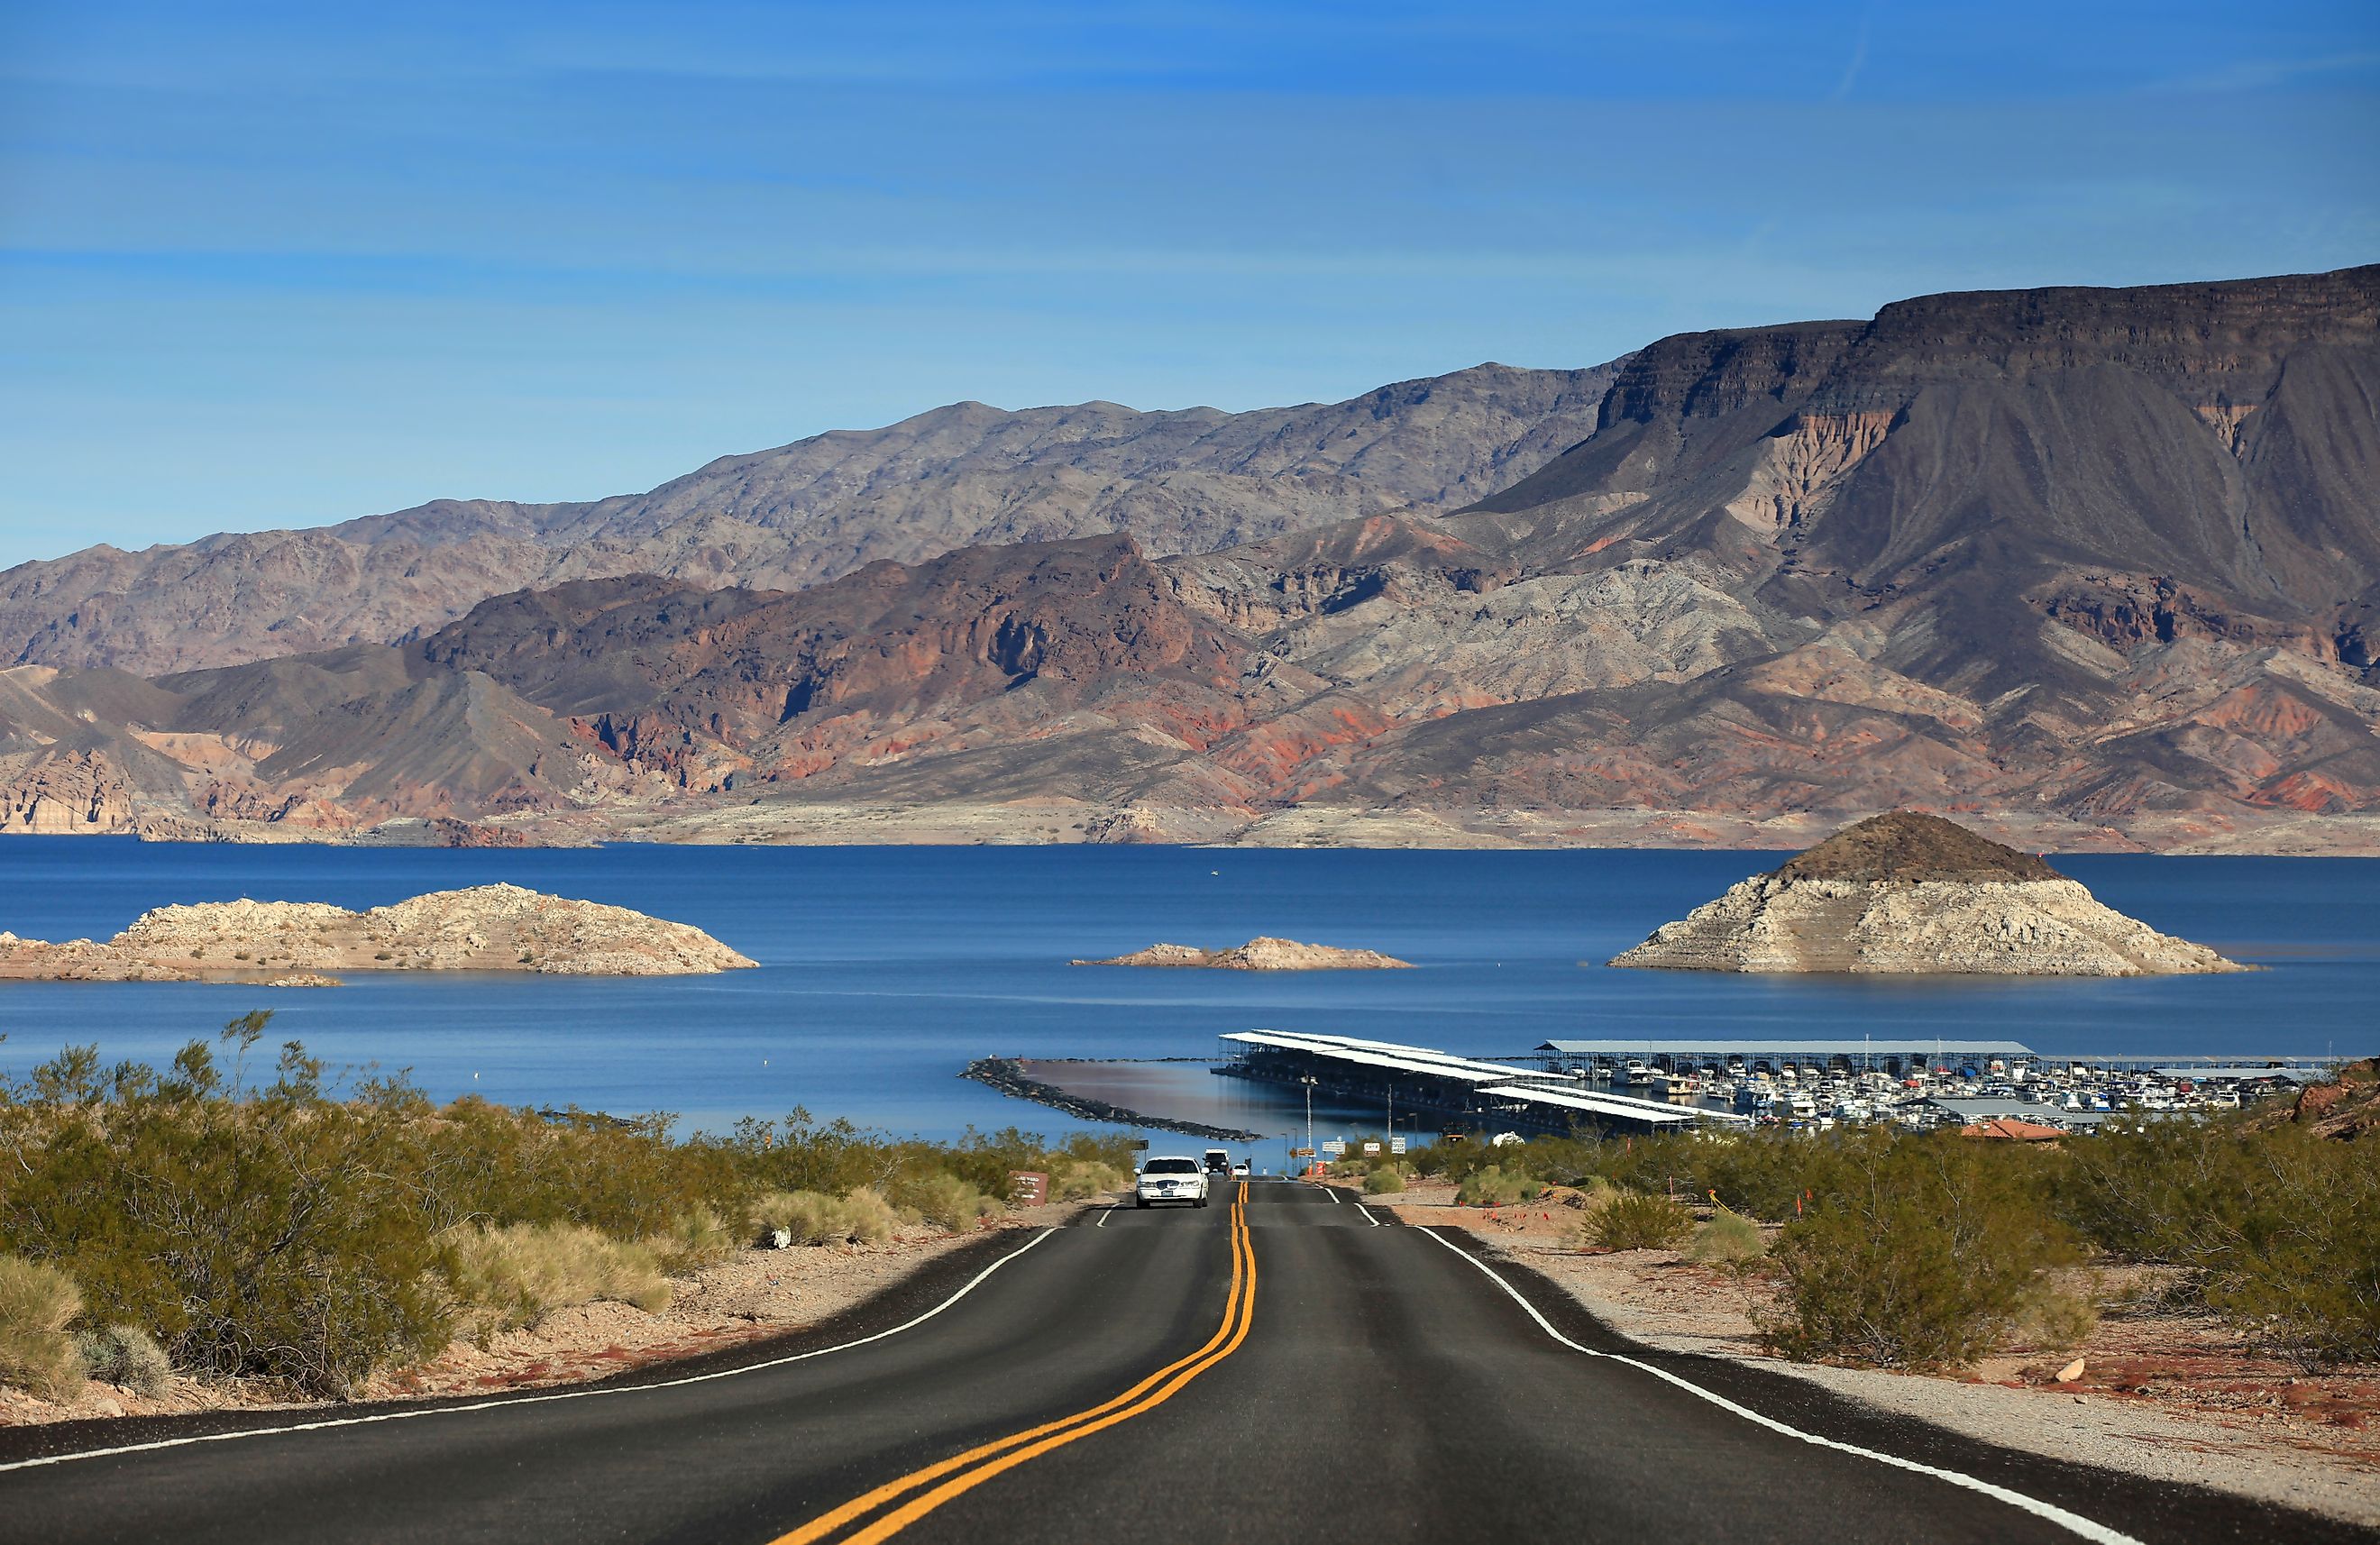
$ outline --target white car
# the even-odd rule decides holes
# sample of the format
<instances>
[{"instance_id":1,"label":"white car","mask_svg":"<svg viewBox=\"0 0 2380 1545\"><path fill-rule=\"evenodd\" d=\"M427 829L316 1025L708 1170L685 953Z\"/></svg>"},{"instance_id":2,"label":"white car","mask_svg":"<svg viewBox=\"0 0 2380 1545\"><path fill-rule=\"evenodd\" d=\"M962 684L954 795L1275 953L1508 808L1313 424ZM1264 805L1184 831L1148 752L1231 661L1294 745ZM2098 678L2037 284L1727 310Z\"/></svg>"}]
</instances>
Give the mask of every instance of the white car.
<instances>
[{"instance_id":1,"label":"white car","mask_svg":"<svg viewBox=\"0 0 2380 1545\"><path fill-rule=\"evenodd\" d=\"M1148 1158L1140 1167L1135 1182L1135 1206L1144 1209L1159 1202L1185 1202L1197 1208L1207 1207L1208 1198L1208 1179L1198 1160L1185 1156L1162 1156Z\"/></svg>"}]
</instances>

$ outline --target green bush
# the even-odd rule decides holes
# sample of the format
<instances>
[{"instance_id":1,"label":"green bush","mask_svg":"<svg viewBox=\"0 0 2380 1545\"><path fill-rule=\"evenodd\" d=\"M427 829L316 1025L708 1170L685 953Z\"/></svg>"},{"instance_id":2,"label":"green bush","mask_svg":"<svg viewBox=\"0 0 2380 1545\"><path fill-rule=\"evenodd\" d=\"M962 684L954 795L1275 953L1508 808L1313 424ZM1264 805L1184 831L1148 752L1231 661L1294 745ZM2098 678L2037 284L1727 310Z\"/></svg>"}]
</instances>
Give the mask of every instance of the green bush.
<instances>
[{"instance_id":1,"label":"green bush","mask_svg":"<svg viewBox=\"0 0 2380 1545\"><path fill-rule=\"evenodd\" d=\"M1382 1167L1370 1172L1366 1179L1365 1189L1368 1194L1378 1195L1401 1193L1406 1188L1402 1175L1393 1168Z\"/></svg>"},{"instance_id":2,"label":"green bush","mask_svg":"<svg viewBox=\"0 0 2380 1545\"><path fill-rule=\"evenodd\" d=\"M173 1369L165 1354L145 1332L129 1325L115 1325L86 1332L77 1338L79 1349L91 1376L151 1398L164 1393L170 1385Z\"/></svg>"},{"instance_id":3,"label":"green bush","mask_svg":"<svg viewBox=\"0 0 2380 1545\"><path fill-rule=\"evenodd\" d=\"M894 1199L924 1219L953 1232L972 1228L982 1219L1000 1215L1005 1210L1004 1204L955 1174L933 1174L903 1182L894 1192Z\"/></svg>"},{"instance_id":4,"label":"green bush","mask_svg":"<svg viewBox=\"0 0 2380 1545\"><path fill-rule=\"evenodd\" d=\"M1690 1259L1707 1264L1739 1265L1763 1256L1767 1247L1757 1225L1745 1217L1723 1210L1696 1228L1686 1252Z\"/></svg>"},{"instance_id":5,"label":"green bush","mask_svg":"<svg viewBox=\"0 0 2380 1545\"><path fill-rule=\"evenodd\" d=\"M2075 1150L2058 1187L2062 1211L2089 1237L2120 1258L2183 1267L2182 1294L2249 1331L2258 1341L2311 1370L2380 1360L2380 1167L2362 1144L2318 1137L2292 1125L2252 1133L2233 1125L2154 1117L2120 1124Z\"/></svg>"},{"instance_id":6,"label":"green bush","mask_svg":"<svg viewBox=\"0 0 2380 1545\"><path fill-rule=\"evenodd\" d=\"M1680 1243L1694 1227L1690 1213L1664 1195L1624 1190L1596 1210L1585 1226L1587 1235L1597 1246L1614 1250L1670 1248Z\"/></svg>"},{"instance_id":7,"label":"green bush","mask_svg":"<svg viewBox=\"0 0 2380 1545\"><path fill-rule=\"evenodd\" d=\"M655 1252L647 1246L617 1241L581 1224L518 1223L493 1229L466 1225L444 1237L452 1257L452 1280L467 1331L482 1339L497 1331L533 1326L555 1309L598 1301L618 1301L655 1313L668 1306L673 1293Z\"/></svg>"},{"instance_id":8,"label":"green bush","mask_svg":"<svg viewBox=\"0 0 2380 1545\"><path fill-rule=\"evenodd\" d=\"M1520 1173L1508 1173L1497 1165L1489 1165L1466 1174L1458 1186L1456 1198L1459 1205L1495 1208L1514 1206L1536 1196L1541 1188L1537 1182Z\"/></svg>"},{"instance_id":9,"label":"green bush","mask_svg":"<svg viewBox=\"0 0 2380 1545\"><path fill-rule=\"evenodd\" d=\"M55 1267L0 1254L0 1380L51 1401L70 1401L79 1391L87 1373L84 1359L67 1326L82 1309L82 1296L73 1280Z\"/></svg>"},{"instance_id":10,"label":"green bush","mask_svg":"<svg viewBox=\"0 0 2380 1545\"><path fill-rule=\"evenodd\" d=\"M263 1028L261 1016L235 1022L231 1034L242 1056L227 1080L204 1042L188 1045L164 1073L128 1064L102 1076L94 1053L80 1048L37 1070L26 1098L0 1099L0 1150L14 1173L0 1200L0 1235L24 1255L55 1262L73 1273L98 1320L152 1327L179 1366L202 1373L261 1373L320 1393L343 1393L382 1362L423 1355L447 1339L437 1249L419 1210L421 1172L414 1149L424 1103L398 1085L368 1081L345 1101L322 1095L320 1064L285 1047L269 1088L240 1086L245 1053Z\"/></svg>"},{"instance_id":11,"label":"green bush","mask_svg":"<svg viewBox=\"0 0 2380 1545\"><path fill-rule=\"evenodd\" d=\"M1757 1320L1770 1350L1798 1359L1839 1358L1886 1367L1928 1368L1966 1363L1996 1347L2027 1320L2040 1320L2054 1295L2043 1278L2045 1269L2075 1259L2073 1236L2052 1217L2024 1155L1947 1134L1921 1139L1876 1132L1833 1146L1832 1155L1843 1167L1842 1184L1833 1185L1780 1234L1772 1252L1784 1279L1776 1308Z\"/></svg>"}]
</instances>

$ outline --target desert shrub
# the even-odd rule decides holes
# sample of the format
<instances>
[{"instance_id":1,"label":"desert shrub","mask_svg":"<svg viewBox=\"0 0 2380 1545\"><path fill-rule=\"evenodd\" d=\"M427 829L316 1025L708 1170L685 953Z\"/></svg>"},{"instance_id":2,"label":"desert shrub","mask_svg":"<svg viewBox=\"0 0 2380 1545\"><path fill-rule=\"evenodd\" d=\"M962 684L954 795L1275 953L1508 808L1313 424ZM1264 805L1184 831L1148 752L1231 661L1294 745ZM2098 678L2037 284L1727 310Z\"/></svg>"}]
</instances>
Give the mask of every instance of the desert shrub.
<instances>
[{"instance_id":1,"label":"desert shrub","mask_svg":"<svg viewBox=\"0 0 2380 1545\"><path fill-rule=\"evenodd\" d=\"M323 1096L321 1066L293 1043L283 1050L269 1087L246 1083L245 1057L265 1027L261 1014L236 1022L225 1034L238 1052L227 1077L203 1041L188 1044L164 1072L128 1064L103 1075L90 1049L76 1049L36 1070L29 1087L0 1099L0 1157L12 1166L11 1185L0 1196L0 1234L21 1254L55 1263L76 1278L97 1320L153 1328L177 1365L204 1373L265 1374L318 1393L343 1393L372 1368L443 1345L448 1329L435 1276L440 1253L419 1214L416 1129L426 1109L419 1095L394 1082L367 1081L341 1101Z\"/></svg>"},{"instance_id":2,"label":"desert shrub","mask_svg":"<svg viewBox=\"0 0 2380 1545\"><path fill-rule=\"evenodd\" d=\"M736 1236L709 1207L697 1207L678 1215L663 1229L643 1241L654 1253L662 1271L671 1274L685 1273L730 1258L740 1246Z\"/></svg>"},{"instance_id":3,"label":"desert shrub","mask_svg":"<svg viewBox=\"0 0 2380 1545\"><path fill-rule=\"evenodd\" d=\"M1401 1193L1405 1189L1405 1182L1402 1174L1394 1168L1383 1167L1370 1171L1365 1181L1365 1189L1368 1194L1378 1195Z\"/></svg>"},{"instance_id":4,"label":"desert shrub","mask_svg":"<svg viewBox=\"0 0 2380 1545\"><path fill-rule=\"evenodd\" d=\"M1692 1215L1665 1195L1624 1190L1595 1211L1585 1226L1587 1236L1595 1244L1608 1249L1669 1248L1680 1243L1693 1228Z\"/></svg>"},{"instance_id":5,"label":"desert shrub","mask_svg":"<svg viewBox=\"0 0 2380 1545\"><path fill-rule=\"evenodd\" d=\"M954 1174L935 1174L905 1181L894 1192L894 1199L901 1205L916 1211L920 1217L947 1230L957 1231L975 1226L980 1219L998 1215L1005 1210L1003 1203Z\"/></svg>"},{"instance_id":6,"label":"desert shrub","mask_svg":"<svg viewBox=\"0 0 2380 1545\"><path fill-rule=\"evenodd\" d=\"M1723 1210L1695 1229L1686 1252L1691 1259L1706 1264L1739 1265L1765 1255L1767 1246L1757 1225L1745 1217Z\"/></svg>"},{"instance_id":7,"label":"desert shrub","mask_svg":"<svg viewBox=\"0 0 2380 1545\"><path fill-rule=\"evenodd\" d=\"M1590 1214L1598 1212L1621 1194L1620 1188L1599 1175L1589 1175L1579 1178L1574 1187L1578 1194L1574 1205L1582 1211Z\"/></svg>"},{"instance_id":8,"label":"desert shrub","mask_svg":"<svg viewBox=\"0 0 2380 1545\"><path fill-rule=\"evenodd\" d=\"M0 1254L0 1382L11 1383L51 1401L72 1399L85 1377L85 1363L73 1335L66 1328L82 1309L82 1296L71 1277L51 1266Z\"/></svg>"},{"instance_id":9,"label":"desert shrub","mask_svg":"<svg viewBox=\"0 0 2380 1545\"><path fill-rule=\"evenodd\" d=\"M146 1332L135 1326L116 1325L85 1332L77 1338L79 1349L91 1376L148 1397L164 1393L169 1386L173 1369L166 1355Z\"/></svg>"},{"instance_id":10,"label":"desert shrub","mask_svg":"<svg viewBox=\"0 0 2380 1545\"><path fill-rule=\"evenodd\" d=\"M2238 1125L2152 1118L2114 1125L2095 1141L2078 1145L2058 1188L2061 1210L2089 1236L2120 1258L2183 1267L2182 1296L2202 1303L2308 1369L2380 1360L2380 1165L2359 1144L2315 1137L2294 1125L2250 1131Z\"/></svg>"},{"instance_id":11,"label":"desert shrub","mask_svg":"<svg viewBox=\"0 0 2380 1545\"><path fill-rule=\"evenodd\" d=\"M1053 1165L1050 1171L1051 1198L1062 1200L1082 1199L1126 1189L1132 1182L1129 1168L1095 1160L1066 1160Z\"/></svg>"},{"instance_id":12,"label":"desert shrub","mask_svg":"<svg viewBox=\"0 0 2380 1545\"><path fill-rule=\"evenodd\" d=\"M773 1193L756 1201L748 1214L755 1236L783 1230L794 1246L880 1241L890 1237L897 1221L893 1209L880 1194L862 1187L841 1198L812 1192Z\"/></svg>"},{"instance_id":13,"label":"desert shrub","mask_svg":"<svg viewBox=\"0 0 2380 1545\"><path fill-rule=\"evenodd\" d=\"M443 1237L451 1257L451 1278L468 1331L482 1338L496 1331L533 1325L556 1309L598 1301L620 1301L654 1313L667 1307L672 1292L655 1252L649 1246L621 1242L583 1225L557 1223L516 1223L499 1228L465 1225Z\"/></svg>"},{"instance_id":14,"label":"desert shrub","mask_svg":"<svg viewBox=\"0 0 2380 1545\"><path fill-rule=\"evenodd\" d=\"M1535 1196L1540 1188L1538 1183L1521 1174L1510 1173L1496 1165L1489 1165L1472 1172L1463 1177L1457 1190L1457 1203L1467 1206L1496 1207L1513 1206Z\"/></svg>"},{"instance_id":15,"label":"desert shrub","mask_svg":"<svg viewBox=\"0 0 2380 1545\"><path fill-rule=\"evenodd\" d=\"M2028 1320L2039 1320L2053 1293L2042 1273L2077 1255L2071 1234L2052 1217L2024 1155L1949 1135L1918 1140L1878 1132L1830 1146L1842 1173L1780 1234L1772 1252L1784 1279L1777 1306L1758 1319L1763 1338L1772 1350L1801 1360L1838 1357L1881 1366L1923 1368L1964 1363L1998 1345Z\"/></svg>"}]
</instances>

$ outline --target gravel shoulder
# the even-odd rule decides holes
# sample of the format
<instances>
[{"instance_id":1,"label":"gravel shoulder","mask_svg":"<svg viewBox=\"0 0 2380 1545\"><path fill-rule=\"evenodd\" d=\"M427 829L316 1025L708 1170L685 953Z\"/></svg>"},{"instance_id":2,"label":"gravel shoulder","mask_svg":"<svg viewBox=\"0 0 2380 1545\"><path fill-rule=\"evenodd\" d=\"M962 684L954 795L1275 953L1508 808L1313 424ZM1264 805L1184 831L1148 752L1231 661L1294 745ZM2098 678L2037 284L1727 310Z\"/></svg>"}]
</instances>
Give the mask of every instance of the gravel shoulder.
<instances>
[{"instance_id":1,"label":"gravel shoulder","mask_svg":"<svg viewBox=\"0 0 2380 1545\"><path fill-rule=\"evenodd\" d=\"M2086 1370L2070 1383L2055 1377L2072 1354L2018 1348L1958 1375L1928 1375L1789 1362L1762 1353L1750 1316L1767 1290L1687 1260L1674 1251L1585 1252L1572 1242L1579 1214L1558 1203L1497 1210L1454 1207L1450 1186L1418 1186L1387 1202L1406 1223L1464 1229L1496 1254L1542 1273L1612 1330L1654 1348L1720 1357L1793 1376L1892 1414L1930 1422L1985 1442L2155 1479L2197 1484L2380 1528L2380 1369L2362 1369L2315 1379L2252 1354L2210 1320L2124 1308L2110 1309L2081 1350Z\"/></svg>"},{"instance_id":2,"label":"gravel shoulder","mask_svg":"<svg viewBox=\"0 0 2380 1545\"><path fill-rule=\"evenodd\" d=\"M1015 1211L980 1229L950 1234L931 1224L905 1225L884 1244L744 1250L723 1262L673 1280L674 1301L657 1314L617 1302L599 1302L555 1310L533 1327L497 1334L484 1347L460 1339L423 1365L379 1374L355 1393L359 1401L478 1394L589 1381L655 1365L720 1353L820 1325L905 1282L923 1269L997 1231L1060 1226L1072 1221L1088 1203L1057 1202ZM0 1386L0 1428L113 1417L316 1408L336 1403L289 1398L287 1390L265 1381L176 1378L164 1393L151 1397L92 1379L73 1402L54 1403Z\"/></svg>"}]
</instances>

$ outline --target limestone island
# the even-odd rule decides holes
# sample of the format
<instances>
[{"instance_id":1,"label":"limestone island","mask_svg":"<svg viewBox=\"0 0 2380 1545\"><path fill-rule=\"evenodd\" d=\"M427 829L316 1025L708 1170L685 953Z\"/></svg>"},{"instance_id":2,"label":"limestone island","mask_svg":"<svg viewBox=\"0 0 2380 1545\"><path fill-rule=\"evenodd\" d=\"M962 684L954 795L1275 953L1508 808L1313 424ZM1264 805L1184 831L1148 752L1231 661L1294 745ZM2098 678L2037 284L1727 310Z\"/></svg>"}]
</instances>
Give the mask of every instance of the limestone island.
<instances>
[{"instance_id":1,"label":"limestone island","mask_svg":"<svg viewBox=\"0 0 2380 1545\"><path fill-rule=\"evenodd\" d=\"M757 963L697 929L616 906L552 895L502 883L428 894L359 913L322 903L239 901L156 907L110 940L54 943L0 932L0 979L237 981L268 986L337 985L323 972L392 970L507 971L574 975L649 976L702 974L754 967Z\"/></svg>"},{"instance_id":2,"label":"limestone island","mask_svg":"<svg viewBox=\"0 0 2380 1545\"><path fill-rule=\"evenodd\" d=\"M2249 969L2200 945L2166 935L2107 907L2037 857L1998 844L1942 817L1896 810L1849 826L1771 872L1748 879L1608 963L1613 967L1767 973L1977 974L2107 977L2227 972Z\"/></svg>"},{"instance_id":3,"label":"limestone island","mask_svg":"<svg viewBox=\"0 0 2380 1545\"><path fill-rule=\"evenodd\" d=\"M1291 971L1333 969L1410 969L1413 964L1372 950L1345 949L1261 936L1235 947L1212 951L1186 945L1165 943L1111 959L1071 961L1076 966L1140 967L1266 971Z\"/></svg>"}]
</instances>

